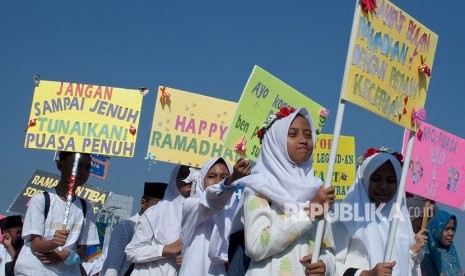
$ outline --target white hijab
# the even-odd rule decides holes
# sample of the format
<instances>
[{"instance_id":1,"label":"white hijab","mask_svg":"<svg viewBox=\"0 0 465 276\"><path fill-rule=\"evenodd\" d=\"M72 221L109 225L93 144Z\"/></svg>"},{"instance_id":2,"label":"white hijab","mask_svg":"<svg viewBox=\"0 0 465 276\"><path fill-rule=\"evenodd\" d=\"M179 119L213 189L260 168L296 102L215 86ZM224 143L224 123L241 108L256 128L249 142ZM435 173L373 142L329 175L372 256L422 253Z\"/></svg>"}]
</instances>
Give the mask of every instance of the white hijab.
<instances>
[{"instance_id":1,"label":"white hijab","mask_svg":"<svg viewBox=\"0 0 465 276\"><path fill-rule=\"evenodd\" d=\"M368 253L370 268L373 268L376 264L384 261L384 254L386 249L390 222L388 219L391 214L395 215L393 208L396 200L397 193L386 205L380 212L382 217L387 219L381 220L376 217L372 219L370 214L366 214L365 204L371 203L368 193L371 175L381 166L388 161L393 165L397 179L397 186L400 182L402 168L398 160L392 154L380 152L373 155L364 160L357 170L357 179L342 203L354 205L359 204L358 217L367 218L360 221L349 221L342 223L347 231L349 237L357 238L364 243ZM401 275L410 270L409 265L409 249L414 241L414 236L404 196L404 198L400 207L401 212L396 234L391 260L395 260L396 264L393 271L393 275ZM373 215L376 207L372 203L370 211Z\"/></svg>"},{"instance_id":2,"label":"white hijab","mask_svg":"<svg viewBox=\"0 0 465 276\"><path fill-rule=\"evenodd\" d=\"M314 176L314 172L311 158L307 161L301 164L297 164L291 160L288 153L287 144L288 131L293 121L298 114L304 117L308 122L312 132L313 146L316 142L316 136L315 127L307 108L299 108L295 112L284 118L278 120L267 130L262 141L262 147L256 165L254 166L250 175L240 179L239 183L245 186L247 190L251 190L257 194L263 195L275 205L284 210L285 203L303 203L309 201L316 193L321 185L321 180Z\"/></svg>"},{"instance_id":3,"label":"white hijab","mask_svg":"<svg viewBox=\"0 0 465 276\"><path fill-rule=\"evenodd\" d=\"M176 165L172 170L168 186L162 201L146 210L143 215L145 215L150 223L155 239L161 243L166 245L174 242L180 238L181 234L182 209L183 203L185 200L184 196L178 191L176 179L182 165Z\"/></svg>"},{"instance_id":4,"label":"white hijab","mask_svg":"<svg viewBox=\"0 0 465 276\"><path fill-rule=\"evenodd\" d=\"M286 117L278 120L268 129L263 138L262 143L262 148L258 157L257 164L253 167L252 172L249 176L244 177L239 180L239 184L246 187L244 193L253 193L262 195L272 202L273 205L278 206L283 212L285 203L301 203L308 202L317 192L321 185L321 180L314 176L311 157L308 161L301 164L296 164L289 156L287 149L287 134L292 123L298 114L304 117L309 124L312 131L313 148L315 147L316 139L315 127L307 109L302 107L298 109L293 113Z\"/></svg>"},{"instance_id":5,"label":"white hijab","mask_svg":"<svg viewBox=\"0 0 465 276\"><path fill-rule=\"evenodd\" d=\"M221 156L216 158L212 158L203 165L200 171L200 178L197 182L195 194L192 198L187 199L184 203L184 210L191 215L183 217L182 227L183 251L190 246L198 233L195 232L196 228L200 228L197 224L197 221L199 209L199 203L205 199L204 179L209 171L216 163L221 162L226 165L230 174L232 173L232 168ZM209 256L212 262L224 262L227 258L227 244L223 243L227 240L226 236L230 229L229 224L235 211L231 212L230 208L235 208L234 202L234 196L232 196L229 204L219 212L202 223L204 225L201 229L205 231L212 231L209 248Z\"/></svg>"},{"instance_id":6,"label":"white hijab","mask_svg":"<svg viewBox=\"0 0 465 276\"><path fill-rule=\"evenodd\" d=\"M322 184L322 182L319 178L314 176L314 172L311 158L307 161L301 164L297 164L291 160L288 153L287 144L288 131L293 121L297 115L303 116L308 122L312 132L313 149L316 142L316 135L315 126L311 117L307 109L302 107L297 109L295 112L284 118L277 120L266 132L262 141L262 146L257 163L253 168L250 175L242 178L237 182L241 185L245 186L243 197L248 194L259 194L271 201L272 205L276 206L284 212L286 203L292 203L292 204L309 202L318 191ZM241 200L234 217L231 229L231 234L243 229L243 200Z\"/></svg>"}]
</instances>

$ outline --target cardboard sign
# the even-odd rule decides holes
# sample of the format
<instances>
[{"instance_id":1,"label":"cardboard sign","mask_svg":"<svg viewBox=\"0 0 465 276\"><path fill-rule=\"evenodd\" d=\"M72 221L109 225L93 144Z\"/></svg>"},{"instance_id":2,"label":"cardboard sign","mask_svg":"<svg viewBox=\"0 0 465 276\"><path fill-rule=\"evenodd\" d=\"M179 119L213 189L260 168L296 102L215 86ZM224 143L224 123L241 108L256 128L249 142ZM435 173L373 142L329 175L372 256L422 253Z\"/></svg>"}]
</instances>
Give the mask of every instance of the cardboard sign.
<instances>
[{"instance_id":1,"label":"cardboard sign","mask_svg":"<svg viewBox=\"0 0 465 276\"><path fill-rule=\"evenodd\" d=\"M58 185L60 179L59 175L37 169L32 175L22 191L13 202L8 211L9 212L25 215L30 198L39 192L42 192L50 189ZM110 191L89 184L85 184L76 188L76 195L89 201L93 208L94 214L99 213L109 195Z\"/></svg>"},{"instance_id":2,"label":"cardboard sign","mask_svg":"<svg viewBox=\"0 0 465 276\"><path fill-rule=\"evenodd\" d=\"M343 199L351 186L355 182L357 159L355 155L355 138L350 136L340 136L339 139L338 150L336 155L336 159L331 184L335 189L336 200L340 200ZM315 175L324 181L325 180L328 167L329 157L332 143L333 135L327 134L320 134L317 138L317 142L313 154L313 166Z\"/></svg>"},{"instance_id":3,"label":"cardboard sign","mask_svg":"<svg viewBox=\"0 0 465 276\"><path fill-rule=\"evenodd\" d=\"M42 80L35 89L24 145L27 148L67 151L99 154L104 155L130 157L134 155L137 137L137 130L141 113L142 95L138 90L134 90L76 83L56 82Z\"/></svg>"},{"instance_id":4,"label":"cardboard sign","mask_svg":"<svg viewBox=\"0 0 465 276\"><path fill-rule=\"evenodd\" d=\"M150 155L156 160L191 166L200 167L208 160L214 157L222 156L229 162L234 163L240 156L231 150L223 146L221 142L227 132L233 113L237 107L236 103L189 92L179 90L163 86L160 86L157 98L148 148L148 155Z\"/></svg>"},{"instance_id":5,"label":"cardboard sign","mask_svg":"<svg viewBox=\"0 0 465 276\"><path fill-rule=\"evenodd\" d=\"M224 141L223 145L230 149L235 149L236 145L244 141L247 149L246 157L253 161L257 161L261 146L257 134L258 130L262 127L268 116L277 112L282 106L302 107L306 107L309 111L315 125L317 133L320 132L325 122L328 111L323 107L264 70L258 66L254 66L253 70L244 89L237 107L237 110L230 124L229 130ZM321 117L322 113L325 117Z\"/></svg>"},{"instance_id":6,"label":"cardboard sign","mask_svg":"<svg viewBox=\"0 0 465 276\"><path fill-rule=\"evenodd\" d=\"M406 180L406 191L444 204L459 209L465 210L465 140L446 132L438 128L423 122L420 128L422 132L421 140L416 136L414 140L410 164L403 164L409 168ZM409 132L407 129L404 134L404 152L407 147L409 136Z\"/></svg>"},{"instance_id":7,"label":"cardboard sign","mask_svg":"<svg viewBox=\"0 0 465 276\"><path fill-rule=\"evenodd\" d=\"M413 125L411 119L412 113L417 111L424 107L429 85L430 78L418 69L423 63L432 71L438 36L399 8L387 0L377 1L377 9L372 13L364 12L358 5L354 16L355 20L352 32L343 84L342 98L366 109L384 118L402 126L416 131L418 126Z\"/></svg>"}]
</instances>

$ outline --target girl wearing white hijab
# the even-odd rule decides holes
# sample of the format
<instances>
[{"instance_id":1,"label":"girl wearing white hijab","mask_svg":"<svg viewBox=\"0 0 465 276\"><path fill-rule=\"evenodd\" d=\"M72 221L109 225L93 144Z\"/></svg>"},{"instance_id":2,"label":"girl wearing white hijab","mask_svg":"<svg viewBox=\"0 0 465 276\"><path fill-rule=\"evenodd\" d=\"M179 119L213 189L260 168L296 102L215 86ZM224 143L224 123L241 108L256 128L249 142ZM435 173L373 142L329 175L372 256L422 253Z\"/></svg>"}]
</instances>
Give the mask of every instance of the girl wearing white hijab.
<instances>
[{"instance_id":1,"label":"girl wearing white hijab","mask_svg":"<svg viewBox=\"0 0 465 276\"><path fill-rule=\"evenodd\" d=\"M335 264L332 245L332 237L330 228L326 227L320 258L315 264L310 264L309 256L313 249L313 240L316 230L313 224L315 217L321 217L311 211L313 206L331 205L334 201L334 188L323 189L321 180L314 176L311 158L316 140L315 128L309 112L304 108L294 109L282 108L275 118L262 130L265 131L262 142L262 146L257 163L250 176L242 178L238 183L245 186L244 193L234 219L231 233L236 233L244 228L245 252L251 259L246 275L280 275L304 275L308 273L314 275L329 275L334 269ZM242 265L235 262L233 257L230 269L236 274L237 268ZM310 213L303 210L310 207ZM291 208L296 212L289 212Z\"/></svg>"},{"instance_id":2,"label":"girl wearing white hijab","mask_svg":"<svg viewBox=\"0 0 465 276\"><path fill-rule=\"evenodd\" d=\"M179 275L193 276L197 276L216 275L214 276L226 275L225 266L227 259L224 255L227 250L226 235L229 231L230 218L232 217L230 210L226 210L225 207L231 206L232 196L237 186L233 182L243 176L250 174L251 167L248 160L241 158L236 162L233 169L222 157L210 159L201 169L199 182L197 182L196 189L194 196L187 199L184 203L182 214L182 238L183 242L182 257L182 263Z\"/></svg>"},{"instance_id":3,"label":"girl wearing white hijab","mask_svg":"<svg viewBox=\"0 0 465 276\"><path fill-rule=\"evenodd\" d=\"M390 220L395 214L394 206L401 175L401 164L402 156L387 149L383 148L377 150L373 148L364 153L364 160L358 168L356 181L345 198L341 203L342 207L350 205L353 211L353 219L347 220L340 219L335 222L333 227L337 251L336 258L336 275L421 275L420 263L421 259L421 253L414 253L410 249L414 242L414 235L404 197L400 207L399 220L392 253L391 262L384 262L384 255L388 241L388 236Z\"/></svg>"},{"instance_id":4,"label":"girl wearing white hijab","mask_svg":"<svg viewBox=\"0 0 465 276\"><path fill-rule=\"evenodd\" d=\"M131 275L151 275L166 276L177 275L179 268L176 258L181 251L182 243L180 239L181 233L182 208L185 198L189 196L191 183L186 183L182 181L189 175L189 167L178 165L172 171L168 186L162 201L146 210L137 223L134 236L131 241L127 246L125 252L129 261L135 263L134 270Z\"/></svg>"}]
</instances>

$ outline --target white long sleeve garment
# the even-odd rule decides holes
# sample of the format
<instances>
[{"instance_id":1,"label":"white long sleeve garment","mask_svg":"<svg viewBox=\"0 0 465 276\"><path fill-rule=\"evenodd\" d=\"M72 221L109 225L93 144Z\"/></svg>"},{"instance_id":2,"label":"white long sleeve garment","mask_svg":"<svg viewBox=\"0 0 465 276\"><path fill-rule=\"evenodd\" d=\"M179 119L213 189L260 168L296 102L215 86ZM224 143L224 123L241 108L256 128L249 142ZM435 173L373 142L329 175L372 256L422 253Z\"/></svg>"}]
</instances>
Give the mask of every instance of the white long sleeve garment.
<instances>
[{"instance_id":1,"label":"white long sleeve garment","mask_svg":"<svg viewBox=\"0 0 465 276\"><path fill-rule=\"evenodd\" d=\"M358 276L364 270L372 269L375 266L370 266L368 255L368 251L365 245L365 242L357 238L351 237L348 236L346 228L339 222L333 224L334 237L337 251L336 254L336 267L335 276L341 276L350 268L356 269L353 275ZM418 253L414 253L409 249L409 265L410 271L401 272L405 275L421 276L421 269L420 265L423 258L423 249Z\"/></svg>"},{"instance_id":2,"label":"white long sleeve garment","mask_svg":"<svg viewBox=\"0 0 465 276\"><path fill-rule=\"evenodd\" d=\"M214 215L221 211L230 202L231 198L237 186L226 186L223 179L221 183L212 185L205 189L205 193L199 198L189 198L185 200L183 211L182 236L183 240L183 259L181 269L179 275L187 276L226 275L224 262L213 263L208 255L212 230L215 224Z\"/></svg>"},{"instance_id":3,"label":"white long sleeve garment","mask_svg":"<svg viewBox=\"0 0 465 276\"><path fill-rule=\"evenodd\" d=\"M162 257L164 245L162 244L154 238L153 230L149 221L146 215L142 215L136 225L135 233L130 243L126 247L126 255L129 261L135 263L134 269L131 275L171 276L177 275L178 271L175 256Z\"/></svg>"},{"instance_id":4,"label":"white long sleeve garment","mask_svg":"<svg viewBox=\"0 0 465 276\"><path fill-rule=\"evenodd\" d=\"M305 275L305 267L300 263L300 259L312 253L313 249L316 227L312 227L313 223L304 212L292 217L286 216L280 209L275 206L270 206L267 200L260 196L251 193L245 195L243 213L244 211L244 226L246 253L252 260L246 275L250 276L263 275L277 276L284 275ZM326 228L320 258L324 263L326 267L326 275L331 275L335 269L335 258L332 250L327 246L333 244L330 226Z\"/></svg>"}]
</instances>

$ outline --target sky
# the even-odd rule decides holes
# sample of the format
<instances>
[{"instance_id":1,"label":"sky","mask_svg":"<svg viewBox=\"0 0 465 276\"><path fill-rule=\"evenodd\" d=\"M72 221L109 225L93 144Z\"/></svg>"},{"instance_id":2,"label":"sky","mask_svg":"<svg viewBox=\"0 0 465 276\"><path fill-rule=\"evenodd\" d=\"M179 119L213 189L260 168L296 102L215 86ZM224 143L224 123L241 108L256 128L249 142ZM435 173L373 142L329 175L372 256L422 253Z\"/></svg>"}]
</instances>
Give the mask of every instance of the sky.
<instances>
[{"instance_id":1,"label":"sky","mask_svg":"<svg viewBox=\"0 0 465 276\"><path fill-rule=\"evenodd\" d=\"M135 158L111 158L109 174L105 182L90 177L88 183L108 189L116 193L134 195L136 204L141 195L144 181L167 181L173 165L160 161L150 167L145 160L156 98L157 87L161 85L237 102L254 65L258 65L331 111L322 133L333 133L353 17L355 1L307 1L250 0L222 1L215 0L167 1L142 0L136 1L105 0L85 1L0 1L0 90L3 94L0 145L2 156L0 172L3 177L0 199L0 213L4 214L36 168L57 173L52 151L25 149L23 145L34 90L33 75L37 73L45 80L76 82L126 88L148 87L150 91L143 100ZM461 118L465 118L463 78L465 59L463 52L465 23L463 16L465 1L455 0L444 2L433 0L394 0L393 3L439 35L439 39L426 104L427 122L459 137L465 137L465 130ZM355 137L357 156L363 154L367 148L385 146L401 151L403 128L355 105L346 104L341 134ZM440 205L445 210L458 216L458 233L465 232L465 212ZM463 265L465 265L465 236L459 234L454 239Z\"/></svg>"}]
</instances>

